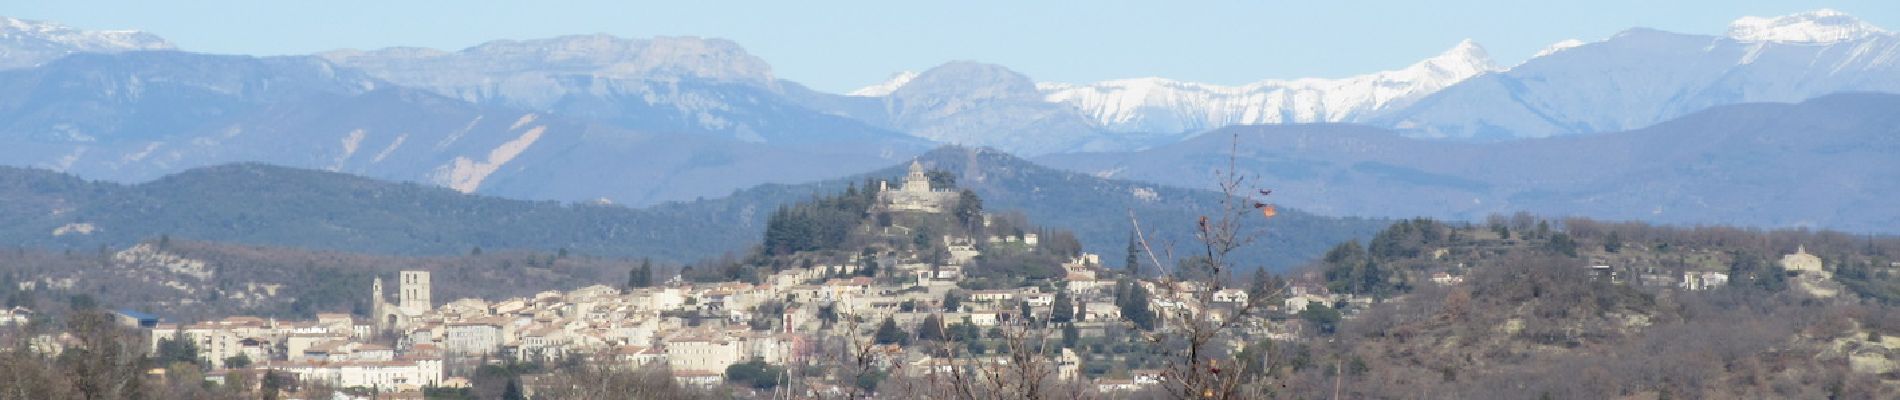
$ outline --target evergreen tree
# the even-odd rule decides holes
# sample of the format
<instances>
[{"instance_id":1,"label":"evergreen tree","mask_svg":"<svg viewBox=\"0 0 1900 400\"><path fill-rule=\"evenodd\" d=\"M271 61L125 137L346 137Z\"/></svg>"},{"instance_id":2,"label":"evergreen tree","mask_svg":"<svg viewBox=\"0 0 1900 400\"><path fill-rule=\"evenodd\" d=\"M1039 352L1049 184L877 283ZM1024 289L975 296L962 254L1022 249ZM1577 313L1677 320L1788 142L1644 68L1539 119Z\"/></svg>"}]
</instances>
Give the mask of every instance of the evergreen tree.
<instances>
[{"instance_id":1,"label":"evergreen tree","mask_svg":"<svg viewBox=\"0 0 1900 400\"><path fill-rule=\"evenodd\" d=\"M943 307L945 312L959 312L962 301L960 294L955 291L946 292L943 302Z\"/></svg>"},{"instance_id":2,"label":"evergreen tree","mask_svg":"<svg viewBox=\"0 0 1900 400\"><path fill-rule=\"evenodd\" d=\"M945 329L942 319L938 314L930 314L918 326L916 332L917 340L930 341L942 341L947 339L947 335Z\"/></svg>"},{"instance_id":3,"label":"evergreen tree","mask_svg":"<svg viewBox=\"0 0 1900 400\"><path fill-rule=\"evenodd\" d=\"M1061 339L1064 347L1073 349L1077 348L1079 340L1079 331L1072 322L1067 324L1063 324L1061 331Z\"/></svg>"},{"instance_id":4,"label":"evergreen tree","mask_svg":"<svg viewBox=\"0 0 1900 400\"><path fill-rule=\"evenodd\" d=\"M263 375L260 390L263 399L268 400L275 400L279 398L280 392L284 387L287 380L283 373L280 373L273 370L266 370Z\"/></svg>"},{"instance_id":5,"label":"evergreen tree","mask_svg":"<svg viewBox=\"0 0 1900 400\"><path fill-rule=\"evenodd\" d=\"M981 217L983 213L983 206L981 198L976 195L972 190L964 189L959 192L958 197L957 205L953 208L952 213L958 220L961 225L973 232L977 232L981 221Z\"/></svg>"},{"instance_id":6,"label":"evergreen tree","mask_svg":"<svg viewBox=\"0 0 1900 400\"><path fill-rule=\"evenodd\" d=\"M504 400L527 400L526 396L524 395L518 378L514 378L509 380L501 397Z\"/></svg>"},{"instance_id":7,"label":"evergreen tree","mask_svg":"<svg viewBox=\"0 0 1900 400\"><path fill-rule=\"evenodd\" d=\"M1132 276L1141 276L1139 256L1141 250L1137 239L1138 235L1131 229L1127 245L1127 254L1124 266L1127 273Z\"/></svg>"},{"instance_id":8,"label":"evergreen tree","mask_svg":"<svg viewBox=\"0 0 1900 400\"><path fill-rule=\"evenodd\" d=\"M195 341L180 329L175 331L170 338L161 338L157 344L157 360L160 365L169 365L175 363L185 363L198 364L200 351Z\"/></svg>"},{"instance_id":9,"label":"evergreen tree","mask_svg":"<svg viewBox=\"0 0 1900 400\"><path fill-rule=\"evenodd\" d=\"M226 358L224 361L225 368L234 369L243 369L248 367L254 363L245 353L240 353L234 356Z\"/></svg>"},{"instance_id":10,"label":"evergreen tree","mask_svg":"<svg viewBox=\"0 0 1900 400\"><path fill-rule=\"evenodd\" d=\"M1268 273L1265 268L1255 269L1254 275L1250 283L1248 292L1250 301L1255 302L1264 302L1264 304L1274 304L1276 303L1265 297L1276 294L1280 284L1277 279Z\"/></svg>"},{"instance_id":11,"label":"evergreen tree","mask_svg":"<svg viewBox=\"0 0 1900 400\"><path fill-rule=\"evenodd\" d=\"M892 317L887 317L879 326L875 332L874 336L876 344L900 344L904 342L905 336L903 332L897 326Z\"/></svg>"},{"instance_id":12,"label":"evergreen tree","mask_svg":"<svg viewBox=\"0 0 1900 400\"><path fill-rule=\"evenodd\" d=\"M1546 244L1546 249L1556 253L1572 257L1577 257L1577 245L1574 239L1564 233L1553 233Z\"/></svg>"},{"instance_id":13,"label":"evergreen tree","mask_svg":"<svg viewBox=\"0 0 1900 400\"><path fill-rule=\"evenodd\" d=\"M1119 304L1123 318L1132 322L1138 327L1144 330L1154 330L1156 326L1156 316L1149 303L1150 296L1146 289L1136 284L1131 283L1125 290L1125 300Z\"/></svg>"},{"instance_id":14,"label":"evergreen tree","mask_svg":"<svg viewBox=\"0 0 1900 400\"><path fill-rule=\"evenodd\" d=\"M1066 289L1057 292L1052 305L1053 310L1049 321L1057 323L1068 323L1073 322L1075 312L1073 300Z\"/></svg>"},{"instance_id":15,"label":"evergreen tree","mask_svg":"<svg viewBox=\"0 0 1900 400\"><path fill-rule=\"evenodd\" d=\"M651 264L650 259L643 259L642 264L629 270L629 274L627 284L627 288L642 288L651 286Z\"/></svg>"}]
</instances>

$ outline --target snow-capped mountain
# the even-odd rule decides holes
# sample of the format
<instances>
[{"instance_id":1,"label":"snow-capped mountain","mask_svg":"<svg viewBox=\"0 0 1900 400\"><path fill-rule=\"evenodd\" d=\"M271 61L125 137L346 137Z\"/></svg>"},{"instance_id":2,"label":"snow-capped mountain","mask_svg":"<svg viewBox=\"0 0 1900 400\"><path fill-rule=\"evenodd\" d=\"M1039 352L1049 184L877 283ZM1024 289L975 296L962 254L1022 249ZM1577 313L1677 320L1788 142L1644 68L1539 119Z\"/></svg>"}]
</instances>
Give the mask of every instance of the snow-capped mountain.
<instances>
[{"instance_id":1,"label":"snow-capped mountain","mask_svg":"<svg viewBox=\"0 0 1900 400\"><path fill-rule=\"evenodd\" d=\"M884 166L917 152L880 153L879 143L810 145L747 142L700 132L639 131L555 113L472 103L426 90L399 86L308 56L254 58L169 51L80 53L37 66L0 72L0 165L31 166L113 181L142 181L196 167L235 162L258 162L438 185L458 191L520 198L575 201L607 198L619 204L641 205L722 195L762 183L790 183L824 179ZM762 120L796 126L793 119ZM890 132L901 140L923 141Z\"/></svg>"},{"instance_id":2,"label":"snow-capped mountain","mask_svg":"<svg viewBox=\"0 0 1900 400\"><path fill-rule=\"evenodd\" d=\"M363 70L396 83L428 89L474 102L499 102L529 108L548 108L570 92L596 90L601 81L633 80L670 82L688 79L772 87L775 83L769 65L729 40L692 37L658 37L650 39L632 39L603 35L579 35L533 40L498 40L454 52L423 48L393 48L369 51L337 50L317 55L334 63ZM585 79L580 82L569 82L576 78Z\"/></svg>"},{"instance_id":3,"label":"snow-capped mountain","mask_svg":"<svg viewBox=\"0 0 1900 400\"><path fill-rule=\"evenodd\" d=\"M1731 23L1727 36L1738 41L1756 42L1828 43L1864 39L1872 36L1889 34L1889 32L1831 8L1807 12L1772 18L1749 16L1743 17Z\"/></svg>"},{"instance_id":4,"label":"snow-capped mountain","mask_svg":"<svg viewBox=\"0 0 1900 400\"><path fill-rule=\"evenodd\" d=\"M757 143L799 144L842 143L864 147L869 153L921 151L928 148L925 141L847 118L813 111L787 97L789 92L803 89L774 77L768 64L729 40L692 37L622 38L606 35L585 35L533 40L500 40L453 52L430 49L396 48L371 51L341 50L318 55L341 66L362 70L378 78L480 104L547 112L645 131L697 133Z\"/></svg>"},{"instance_id":5,"label":"snow-capped mountain","mask_svg":"<svg viewBox=\"0 0 1900 400\"><path fill-rule=\"evenodd\" d=\"M882 99L887 117L865 117L863 111L853 113L863 119L888 118L892 128L939 141L995 147L1030 154L1079 151L1131 150L1178 140L1187 134L1234 124L1352 122L1381 111L1402 107L1445 87L1478 75L1499 70L1480 45L1467 40L1436 56L1398 70L1334 79L1310 78L1283 80L1266 80L1242 86L1225 86L1151 77L1078 84L1043 82L1033 84L1033 90L1010 91L1009 101L999 101L993 84L972 81L959 83L949 71L973 70L969 63L953 63L919 74L904 71L885 81L849 92L849 96ZM919 76L930 76L936 89L908 90L922 80ZM963 75L988 77L1021 75L1002 69L1008 73ZM996 123L1000 118L1024 123ZM978 108L1008 107L1017 111ZM976 91L989 91L991 95L977 95ZM1035 99L1022 98L1034 92Z\"/></svg>"},{"instance_id":6,"label":"snow-capped mountain","mask_svg":"<svg viewBox=\"0 0 1900 400\"><path fill-rule=\"evenodd\" d=\"M1640 28L1628 30L1602 41L1575 46L1559 45L1556 49L1503 72L1478 76L1436 92L1411 106L1385 113L1366 122L1397 129L1413 137L1502 139L1616 131L1639 128L1715 106L1748 102L1797 102L1836 92L1857 91L1900 93L1900 36L1834 10L1821 10L1774 18L1744 17L1732 22L1725 36L1682 34Z\"/></svg>"},{"instance_id":7,"label":"snow-capped mountain","mask_svg":"<svg viewBox=\"0 0 1900 400\"><path fill-rule=\"evenodd\" d=\"M163 38L145 32L125 30L87 31L52 22L24 20L8 17L0 17L0 69L10 69L36 66L69 54L85 52L99 52L103 53L140 50L170 50L176 48Z\"/></svg>"},{"instance_id":8,"label":"snow-capped mountain","mask_svg":"<svg viewBox=\"0 0 1900 400\"><path fill-rule=\"evenodd\" d=\"M1532 56L1532 59L1539 58L1572 48L1584 45L1587 43L1579 39L1566 39L1547 46Z\"/></svg>"},{"instance_id":9,"label":"snow-capped mountain","mask_svg":"<svg viewBox=\"0 0 1900 400\"><path fill-rule=\"evenodd\" d=\"M1240 86L1224 86L1156 78L1123 79L1080 85L1049 83L1038 85L1048 101L1072 105L1104 129L1119 132L1179 132L1198 131L1239 124L1350 122L1379 111L1405 106L1438 90L1477 75L1499 70L1481 46L1467 39L1441 54L1401 69L1336 79L1318 79L1266 80Z\"/></svg>"},{"instance_id":10,"label":"snow-capped mountain","mask_svg":"<svg viewBox=\"0 0 1900 400\"><path fill-rule=\"evenodd\" d=\"M894 75L885 81L874 85L868 86L851 91L846 94L850 96L873 97L886 96L916 78L919 74L914 71L904 71Z\"/></svg>"}]
</instances>

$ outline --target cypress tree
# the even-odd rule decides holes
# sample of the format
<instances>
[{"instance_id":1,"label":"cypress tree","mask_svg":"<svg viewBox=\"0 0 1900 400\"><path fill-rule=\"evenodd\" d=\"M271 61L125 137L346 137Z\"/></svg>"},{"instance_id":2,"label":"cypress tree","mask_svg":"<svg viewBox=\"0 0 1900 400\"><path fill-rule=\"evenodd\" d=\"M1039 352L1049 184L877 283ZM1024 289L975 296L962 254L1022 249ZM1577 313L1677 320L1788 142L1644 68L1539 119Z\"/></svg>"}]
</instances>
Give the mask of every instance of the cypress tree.
<instances>
[{"instance_id":1,"label":"cypress tree","mask_svg":"<svg viewBox=\"0 0 1900 400\"><path fill-rule=\"evenodd\" d=\"M1074 306L1073 301L1066 290L1058 291L1052 305L1053 308L1050 320L1056 323L1068 323L1073 321L1074 317Z\"/></svg>"}]
</instances>

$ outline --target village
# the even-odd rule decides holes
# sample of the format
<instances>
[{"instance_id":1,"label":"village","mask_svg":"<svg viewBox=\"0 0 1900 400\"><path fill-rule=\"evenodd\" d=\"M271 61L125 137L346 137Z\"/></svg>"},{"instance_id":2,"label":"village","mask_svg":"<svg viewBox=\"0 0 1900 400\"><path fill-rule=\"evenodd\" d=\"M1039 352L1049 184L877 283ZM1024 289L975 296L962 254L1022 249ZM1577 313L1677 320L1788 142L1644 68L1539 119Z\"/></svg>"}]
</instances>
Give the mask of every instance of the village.
<instances>
[{"instance_id":1,"label":"village","mask_svg":"<svg viewBox=\"0 0 1900 400\"><path fill-rule=\"evenodd\" d=\"M1310 272L1271 292L1233 288L1212 288L1207 283L1134 277L1105 267L1098 254L1080 252L1061 264L1059 278L1012 288L968 289L964 270L987 249L1033 250L1044 244L1036 232L973 237L951 234L930 237L943 255L903 252L849 254L832 263L796 265L778 270L758 282L693 282L677 276L643 287L592 286L500 300L469 298L436 302L429 271L405 270L388 282L376 277L362 292L372 300L370 316L320 312L314 320L284 320L244 315L184 324L129 310L116 313L122 325L141 328L153 353L180 341L189 342L211 370L203 376L216 382L236 373L267 371L291 374L298 380L381 393L415 393L427 388L469 387L474 368L495 363L555 363L572 360L630 368L662 367L681 386L707 388L728 384L728 367L750 363L778 366L810 366L834 361L854 343L873 343L877 369L914 376L960 366L1007 363L1006 355L978 350L952 356L925 346L902 345L961 329L997 340L1007 329L1061 323L1079 340L1124 337L1137 328L1119 291L1131 285L1144 293L1142 309L1161 315L1202 315L1215 320L1249 318L1231 339L1238 348L1258 339L1298 342L1312 326L1298 317L1313 306L1345 311L1344 318L1375 303L1373 297L1333 293ZM1159 369L1120 367L1088 371L1083 358L1104 356L1062 348L1051 361L1055 378L1105 393L1137 391L1165 380ZM914 163L900 188L877 187L878 211L930 215L950 213L957 193L933 188L920 165ZM1593 264L1591 278L1701 291L1728 284L1729 275L1711 271L1685 272L1676 277ZM1820 259L1800 249L1779 262L1788 271L1805 273L1799 287L1819 295L1830 295ZM808 396L841 391L851 382L836 376L802 376L795 390ZM1433 285L1459 285L1465 280L1458 267L1430 273ZM875 235L909 238L915 232L900 225L866 226ZM0 315L0 323L23 324L31 310L15 309ZM57 352L59 337L35 341L44 351ZM868 265L888 265L874 277L858 273ZM1167 317L1149 330L1168 332ZM897 326L897 339L885 325Z\"/></svg>"}]
</instances>

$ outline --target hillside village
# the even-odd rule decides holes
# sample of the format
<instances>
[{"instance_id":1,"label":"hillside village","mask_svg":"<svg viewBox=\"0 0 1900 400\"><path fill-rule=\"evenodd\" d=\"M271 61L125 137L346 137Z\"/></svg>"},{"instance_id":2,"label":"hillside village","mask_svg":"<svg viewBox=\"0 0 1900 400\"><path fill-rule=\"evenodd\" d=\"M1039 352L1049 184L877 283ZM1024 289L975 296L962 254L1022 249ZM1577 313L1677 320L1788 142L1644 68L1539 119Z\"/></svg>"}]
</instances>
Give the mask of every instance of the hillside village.
<instances>
[{"instance_id":1,"label":"hillside village","mask_svg":"<svg viewBox=\"0 0 1900 400\"><path fill-rule=\"evenodd\" d=\"M946 187L951 179L913 163L899 185L884 183L776 211L758 252L741 261L708 262L662 277L646 266L633 270L626 285L598 285L504 299L467 298L437 301L431 271L411 270L372 279L359 293L371 300L367 315L320 313L312 321L236 316L183 323L129 310L116 313L120 324L139 328L150 351L161 355L189 347L214 382L259 382L274 373L355 393L413 395L471 388L484 367L583 363L665 372L679 387L801 397L853 397L878 394L881 381L928 378L946 372L1012 365L1027 332L1049 333L1037 339L1061 344L1042 348L1050 379L1086 392L1115 398L1156 391L1172 377L1166 358L1140 347L1141 338L1184 334L1178 314L1239 322L1217 336L1222 353L1266 363L1264 375L1312 373L1311 360L1282 365L1249 349L1283 348L1315 353L1370 310L1380 324L1388 304L1409 294L1468 289L1471 277L1501 254L1531 248L1571 257L1571 286L1605 285L1600 293L1688 293L1781 280L1806 299L1859 298L1830 271L1845 271L1800 246L1759 271L1731 267L1741 262L1719 251L1654 249L1618 238L1615 229L1576 219L1561 233L1542 221L1494 219L1488 226L1454 226L1423 219L1400 221L1367 244L1343 243L1312 268L1284 279L1261 273L1245 284L1189 279L1154 265L1132 237L1127 260L1112 268L1064 232L1034 228L1019 216L985 212L974 195ZM1850 370L1877 375L1895 373L1896 342L1847 342ZM204 273L205 266L142 246L119 256L161 258L178 273ZM72 342L69 335L44 334L31 341L34 351L56 354ZM23 325L33 311L16 307L0 314L0 325ZM512 376L508 385L535 392L535 373ZM1900 265L1874 259L1888 278Z\"/></svg>"},{"instance_id":2,"label":"hillside village","mask_svg":"<svg viewBox=\"0 0 1900 400\"><path fill-rule=\"evenodd\" d=\"M1002 328L1053 321L1071 326L1077 341L1133 330L1116 295L1132 284L1149 293L1172 292L1176 296L1148 298L1143 313L1187 307L1201 285L1178 283L1172 288L1158 279L1128 279L1126 273L1105 267L1098 255L1084 252L1066 232L1057 250L1018 216L985 214L971 194L934 186L921 164L913 163L900 185L879 182L866 219L851 214L852 232L841 237L803 230L780 238L768 231L765 250L774 265L787 265L751 281L694 281L684 275L657 277L642 268L624 288L601 285L493 301L471 298L433 302L430 271L401 271L387 286L380 276L361 292L373 300L371 316L321 312L315 320L296 321L240 316L190 323L161 322L144 313L120 312L121 321L143 329L154 352L174 339L191 342L217 378L233 371L279 371L340 387L395 392L470 385L468 377L481 363L508 362L557 363L574 357L629 366L664 366L680 384L705 388L725 383L729 367L755 361L774 366L823 364L848 345L834 339L863 338L885 347L877 363L894 371L924 372L941 361L919 346L904 346L933 329L938 337L964 335L972 349L998 344ZM1103 391L1128 391L1159 382L1157 369L1082 370L1082 360L1075 351L1063 350L1056 361L1061 379L1096 381ZM797 378L808 395L844 391L854 380L822 376ZM1029 265L1030 271L965 273L982 259L992 263L1058 261L1059 266ZM1238 310L1249 302L1247 290L1227 289L1215 294L1219 306ZM975 350L976 362L1004 362L997 353ZM827 237L839 241L822 245L777 243ZM1333 301L1317 292L1301 294L1297 301ZM905 337L895 340L879 324L895 324ZM843 241L866 245L859 251L837 251ZM176 268L203 269L202 263L178 262ZM852 193L819 202L850 200ZM135 254L153 257L150 245Z\"/></svg>"}]
</instances>

